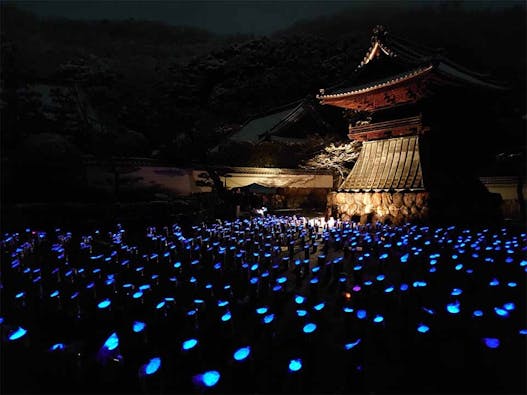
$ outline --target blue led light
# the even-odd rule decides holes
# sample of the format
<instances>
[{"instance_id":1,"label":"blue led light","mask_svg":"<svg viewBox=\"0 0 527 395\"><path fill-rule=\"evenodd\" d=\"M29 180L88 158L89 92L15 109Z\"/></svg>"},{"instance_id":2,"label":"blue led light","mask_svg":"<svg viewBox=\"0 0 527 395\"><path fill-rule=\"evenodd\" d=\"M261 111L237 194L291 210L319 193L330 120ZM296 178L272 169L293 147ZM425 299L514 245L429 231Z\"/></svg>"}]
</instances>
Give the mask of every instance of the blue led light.
<instances>
[{"instance_id":1,"label":"blue led light","mask_svg":"<svg viewBox=\"0 0 527 395\"><path fill-rule=\"evenodd\" d=\"M148 284L144 284L144 285L139 286L139 290L143 291L151 288L152 287Z\"/></svg>"},{"instance_id":2,"label":"blue led light","mask_svg":"<svg viewBox=\"0 0 527 395\"><path fill-rule=\"evenodd\" d=\"M143 331L146 326L146 325L144 322L136 321L133 324L133 332L138 333L142 331Z\"/></svg>"},{"instance_id":3,"label":"blue led light","mask_svg":"<svg viewBox=\"0 0 527 395\"><path fill-rule=\"evenodd\" d=\"M375 323L379 323L384 321L384 317L381 315L376 315L373 320Z\"/></svg>"},{"instance_id":4,"label":"blue led light","mask_svg":"<svg viewBox=\"0 0 527 395\"><path fill-rule=\"evenodd\" d=\"M513 302L508 302L503 305L503 308L508 311L512 311L515 310L515 303Z\"/></svg>"},{"instance_id":5,"label":"blue led light","mask_svg":"<svg viewBox=\"0 0 527 395\"><path fill-rule=\"evenodd\" d=\"M274 319L275 315L274 314L270 314L265 316L264 315L263 321L266 325L267 324L271 323Z\"/></svg>"},{"instance_id":6,"label":"blue led light","mask_svg":"<svg viewBox=\"0 0 527 395\"><path fill-rule=\"evenodd\" d=\"M300 359L291 359L289 363L289 371L291 372L295 372L299 371L302 367L302 360Z\"/></svg>"},{"instance_id":7,"label":"blue led light","mask_svg":"<svg viewBox=\"0 0 527 395\"><path fill-rule=\"evenodd\" d=\"M350 307L347 307L347 306L343 308L343 311L346 313L350 313L354 311L354 309Z\"/></svg>"},{"instance_id":8,"label":"blue led light","mask_svg":"<svg viewBox=\"0 0 527 395\"><path fill-rule=\"evenodd\" d=\"M16 294L15 297L17 299L22 298L25 294L25 292L20 292Z\"/></svg>"},{"instance_id":9,"label":"blue led light","mask_svg":"<svg viewBox=\"0 0 527 395\"><path fill-rule=\"evenodd\" d=\"M310 282L311 284L315 284L319 283L319 279L316 277L315 277L311 279Z\"/></svg>"},{"instance_id":10,"label":"blue led light","mask_svg":"<svg viewBox=\"0 0 527 395\"><path fill-rule=\"evenodd\" d=\"M253 264L250 269L252 271L256 271L258 268L258 264Z\"/></svg>"},{"instance_id":11,"label":"blue led light","mask_svg":"<svg viewBox=\"0 0 527 395\"><path fill-rule=\"evenodd\" d=\"M362 319L366 318L367 314L368 313L364 310L358 310L356 314L357 314L357 318Z\"/></svg>"},{"instance_id":12,"label":"blue led light","mask_svg":"<svg viewBox=\"0 0 527 395\"><path fill-rule=\"evenodd\" d=\"M407 284L403 283L402 285L401 283L400 289L401 291L405 291L408 290L409 286Z\"/></svg>"},{"instance_id":13,"label":"blue led light","mask_svg":"<svg viewBox=\"0 0 527 395\"><path fill-rule=\"evenodd\" d=\"M481 310L476 310L473 312L473 316L475 317L479 317L483 316L483 311Z\"/></svg>"},{"instance_id":14,"label":"blue led light","mask_svg":"<svg viewBox=\"0 0 527 395\"><path fill-rule=\"evenodd\" d=\"M116 333L115 332L111 334L105 342L103 346L105 348L110 351L111 351L117 348L119 344L119 339Z\"/></svg>"},{"instance_id":15,"label":"blue led light","mask_svg":"<svg viewBox=\"0 0 527 395\"><path fill-rule=\"evenodd\" d=\"M497 315L501 317L505 317L505 318L509 316L510 315L508 311L504 309L499 307L495 307L494 310Z\"/></svg>"},{"instance_id":16,"label":"blue led light","mask_svg":"<svg viewBox=\"0 0 527 395\"><path fill-rule=\"evenodd\" d=\"M189 350L193 348L198 344L198 340L193 338L191 339L190 339L183 341L182 345L182 349L186 351L187 350Z\"/></svg>"},{"instance_id":17,"label":"blue led light","mask_svg":"<svg viewBox=\"0 0 527 395\"><path fill-rule=\"evenodd\" d=\"M59 295L59 291L57 290L56 290L50 294L50 298L51 296L52 298L57 296Z\"/></svg>"},{"instance_id":18,"label":"blue led light","mask_svg":"<svg viewBox=\"0 0 527 395\"><path fill-rule=\"evenodd\" d=\"M145 366L144 364L144 373L147 375L151 375L157 372L159 369L161 365L161 360L159 357L155 357L150 360Z\"/></svg>"},{"instance_id":19,"label":"blue led light","mask_svg":"<svg viewBox=\"0 0 527 395\"><path fill-rule=\"evenodd\" d=\"M142 291L138 291L136 292L131 296L135 299L137 299L143 296L143 292Z\"/></svg>"},{"instance_id":20,"label":"blue led light","mask_svg":"<svg viewBox=\"0 0 527 395\"><path fill-rule=\"evenodd\" d=\"M202 374L201 374L194 376L194 381L199 384L203 385L207 387L212 387L217 384L220 379L221 376L219 372L214 370L212 371L208 371Z\"/></svg>"},{"instance_id":21,"label":"blue led light","mask_svg":"<svg viewBox=\"0 0 527 395\"><path fill-rule=\"evenodd\" d=\"M268 309L267 307L260 307L256 309L256 313L261 315L267 313Z\"/></svg>"},{"instance_id":22,"label":"blue led light","mask_svg":"<svg viewBox=\"0 0 527 395\"><path fill-rule=\"evenodd\" d=\"M461 294L462 294L463 291L462 290L458 288L454 288L451 293L452 296L457 296Z\"/></svg>"},{"instance_id":23,"label":"blue led light","mask_svg":"<svg viewBox=\"0 0 527 395\"><path fill-rule=\"evenodd\" d=\"M447 311L452 314L458 314L460 311L460 305L458 301L454 302L456 303L451 303L447 305Z\"/></svg>"},{"instance_id":24,"label":"blue led light","mask_svg":"<svg viewBox=\"0 0 527 395\"><path fill-rule=\"evenodd\" d=\"M187 312L187 316L194 316L196 313L196 311L197 310L193 309Z\"/></svg>"},{"instance_id":25,"label":"blue led light","mask_svg":"<svg viewBox=\"0 0 527 395\"><path fill-rule=\"evenodd\" d=\"M431 261L430 259L430 265L436 265L437 264L437 260L436 259L432 259Z\"/></svg>"},{"instance_id":26,"label":"blue led light","mask_svg":"<svg viewBox=\"0 0 527 395\"><path fill-rule=\"evenodd\" d=\"M379 281L381 281L385 279L385 275L381 274L379 275L377 275L376 279Z\"/></svg>"},{"instance_id":27,"label":"blue led light","mask_svg":"<svg viewBox=\"0 0 527 395\"><path fill-rule=\"evenodd\" d=\"M527 335L527 329L520 329L519 332L519 334L523 335Z\"/></svg>"},{"instance_id":28,"label":"blue led light","mask_svg":"<svg viewBox=\"0 0 527 395\"><path fill-rule=\"evenodd\" d=\"M159 302L156 306L156 309L160 309L165 306L166 302L164 301Z\"/></svg>"},{"instance_id":29,"label":"blue led light","mask_svg":"<svg viewBox=\"0 0 527 395\"><path fill-rule=\"evenodd\" d=\"M366 281L363 283L363 285L368 286L372 285L373 284L372 281L368 281L370 280Z\"/></svg>"},{"instance_id":30,"label":"blue led light","mask_svg":"<svg viewBox=\"0 0 527 395\"><path fill-rule=\"evenodd\" d=\"M417 331L421 333L425 333L429 331L430 328L426 325L424 324L420 324L417 329Z\"/></svg>"},{"instance_id":31,"label":"blue led light","mask_svg":"<svg viewBox=\"0 0 527 395\"><path fill-rule=\"evenodd\" d=\"M228 305L230 303L227 301L219 300L217 303L218 306L221 307Z\"/></svg>"},{"instance_id":32,"label":"blue led light","mask_svg":"<svg viewBox=\"0 0 527 395\"><path fill-rule=\"evenodd\" d=\"M317 325L313 323L307 323L303 328L303 332L307 334L311 333L315 331L317 327Z\"/></svg>"},{"instance_id":33,"label":"blue led light","mask_svg":"<svg viewBox=\"0 0 527 395\"><path fill-rule=\"evenodd\" d=\"M275 292L277 292L281 290L282 290L282 286L280 285L275 285L272 290Z\"/></svg>"},{"instance_id":34,"label":"blue led light","mask_svg":"<svg viewBox=\"0 0 527 395\"><path fill-rule=\"evenodd\" d=\"M517 286L517 283L515 282L509 282L507 285L507 286L512 288Z\"/></svg>"},{"instance_id":35,"label":"blue led light","mask_svg":"<svg viewBox=\"0 0 527 395\"><path fill-rule=\"evenodd\" d=\"M482 338L483 341L487 347L493 349L498 348L500 344L500 340L497 338Z\"/></svg>"},{"instance_id":36,"label":"blue led light","mask_svg":"<svg viewBox=\"0 0 527 395\"><path fill-rule=\"evenodd\" d=\"M413 283L413 287L415 288L420 287L426 287L427 285L428 284L424 281L416 281Z\"/></svg>"},{"instance_id":37,"label":"blue led light","mask_svg":"<svg viewBox=\"0 0 527 395\"><path fill-rule=\"evenodd\" d=\"M384 291L384 293L389 293L393 292L394 288L393 286L389 286L391 287L387 287Z\"/></svg>"},{"instance_id":38,"label":"blue led light","mask_svg":"<svg viewBox=\"0 0 527 395\"><path fill-rule=\"evenodd\" d=\"M190 281L192 283L196 283L197 280L196 279L194 276L191 276Z\"/></svg>"},{"instance_id":39,"label":"blue led light","mask_svg":"<svg viewBox=\"0 0 527 395\"><path fill-rule=\"evenodd\" d=\"M250 345L245 347L240 348L234 352L233 357L236 361L243 361L250 355L251 349Z\"/></svg>"},{"instance_id":40,"label":"blue led light","mask_svg":"<svg viewBox=\"0 0 527 395\"><path fill-rule=\"evenodd\" d=\"M297 315L300 317L306 316L307 315L307 311L305 310L303 310L299 309L301 310L296 310Z\"/></svg>"},{"instance_id":41,"label":"blue led light","mask_svg":"<svg viewBox=\"0 0 527 395\"><path fill-rule=\"evenodd\" d=\"M109 305L110 307L111 301L108 299L106 299L104 300L99 303L98 304L98 308L100 309L104 309L108 307Z\"/></svg>"},{"instance_id":42,"label":"blue led light","mask_svg":"<svg viewBox=\"0 0 527 395\"><path fill-rule=\"evenodd\" d=\"M18 327L18 328L10 333L8 337L9 340L12 341L16 340L24 336L27 332L27 330L21 327Z\"/></svg>"},{"instance_id":43,"label":"blue led light","mask_svg":"<svg viewBox=\"0 0 527 395\"><path fill-rule=\"evenodd\" d=\"M305 297L298 295L295 298L295 303L300 304L301 304L305 301Z\"/></svg>"},{"instance_id":44,"label":"blue led light","mask_svg":"<svg viewBox=\"0 0 527 395\"><path fill-rule=\"evenodd\" d=\"M322 310L325 306L325 303L321 302L323 303L320 303L314 306L313 308L318 311Z\"/></svg>"},{"instance_id":45,"label":"blue led light","mask_svg":"<svg viewBox=\"0 0 527 395\"><path fill-rule=\"evenodd\" d=\"M408 261L409 255L407 252L406 255L405 253L402 257L401 255L400 262L402 263L406 263Z\"/></svg>"},{"instance_id":46,"label":"blue led light","mask_svg":"<svg viewBox=\"0 0 527 395\"><path fill-rule=\"evenodd\" d=\"M489 284L491 286L497 286L499 285L499 281L495 278L493 278Z\"/></svg>"},{"instance_id":47,"label":"blue led light","mask_svg":"<svg viewBox=\"0 0 527 395\"><path fill-rule=\"evenodd\" d=\"M361 341L360 337L359 339L358 339L354 342L348 343L344 345L344 349L346 350L350 350L351 349L358 345Z\"/></svg>"},{"instance_id":48,"label":"blue led light","mask_svg":"<svg viewBox=\"0 0 527 395\"><path fill-rule=\"evenodd\" d=\"M462 269L463 268L463 264L458 264L455 266L455 270L458 271Z\"/></svg>"},{"instance_id":49,"label":"blue led light","mask_svg":"<svg viewBox=\"0 0 527 395\"><path fill-rule=\"evenodd\" d=\"M177 269L177 268L181 267L181 262L175 262L173 266L173 267Z\"/></svg>"},{"instance_id":50,"label":"blue led light","mask_svg":"<svg viewBox=\"0 0 527 395\"><path fill-rule=\"evenodd\" d=\"M65 347L63 343L59 343L52 345L49 350L52 351L59 351L64 349Z\"/></svg>"}]
</instances>

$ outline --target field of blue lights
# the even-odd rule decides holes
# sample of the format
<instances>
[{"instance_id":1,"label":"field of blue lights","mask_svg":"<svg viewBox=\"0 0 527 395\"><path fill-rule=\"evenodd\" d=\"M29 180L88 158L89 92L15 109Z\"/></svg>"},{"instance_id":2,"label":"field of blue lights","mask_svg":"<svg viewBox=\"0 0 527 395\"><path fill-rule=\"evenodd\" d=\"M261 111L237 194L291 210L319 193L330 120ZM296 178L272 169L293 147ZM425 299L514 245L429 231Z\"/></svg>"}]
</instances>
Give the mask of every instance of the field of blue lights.
<instances>
[{"instance_id":1,"label":"field of blue lights","mask_svg":"<svg viewBox=\"0 0 527 395\"><path fill-rule=\"evenodd\" d=\"M340 223L332 225L302 218L272 216L191 227L186 233L177 225L166 227L145 227L144 233L132 235L122 225L79 235L60 228L48 232L32 229L2 235L1 308L0 320L3 361L3 385L5 392L186 393L301 393L525 393L527 316L526 312L527 234L507 228L495 229L406 225L397 227Z\"/></svg>"}]
</instances>

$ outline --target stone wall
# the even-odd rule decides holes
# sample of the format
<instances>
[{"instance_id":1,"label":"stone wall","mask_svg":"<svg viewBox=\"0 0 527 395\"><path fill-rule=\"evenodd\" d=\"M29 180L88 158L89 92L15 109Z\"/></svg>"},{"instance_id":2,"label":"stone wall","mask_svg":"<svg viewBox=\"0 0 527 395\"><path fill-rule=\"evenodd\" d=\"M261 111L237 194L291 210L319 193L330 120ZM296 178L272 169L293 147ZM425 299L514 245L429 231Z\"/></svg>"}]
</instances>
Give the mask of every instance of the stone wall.
<instances>
[{"instance_id":1,"label":"stone wall","mask_svg":"<svg viewBox=\"0 0 527 395\"><path fill-rule=\"evenodd\" d=\"M425 222L429 217L429 196L428 192L351 192L347 193L337 192L333 192L328 195L328 215L343 220L360 219L360 223L374 222L378 221L387 222L394 224L401 224L407 222Z\"/></svg>"}]
</instances>

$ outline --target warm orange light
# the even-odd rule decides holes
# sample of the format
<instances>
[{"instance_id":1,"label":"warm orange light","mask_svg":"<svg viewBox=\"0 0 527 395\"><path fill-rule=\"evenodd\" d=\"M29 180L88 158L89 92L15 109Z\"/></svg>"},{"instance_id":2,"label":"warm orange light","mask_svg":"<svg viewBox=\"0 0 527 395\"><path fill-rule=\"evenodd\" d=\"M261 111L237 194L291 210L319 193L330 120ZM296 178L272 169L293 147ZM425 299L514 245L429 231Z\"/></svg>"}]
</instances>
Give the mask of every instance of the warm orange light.
<instances>
[{"instance_id":1,"label":"warm orange light","mask_svg":"<svg viewBox=\"0 0 527 395\"><path fill-rule=\"evenodd\" d=\"M345 295L346 299L350 299L351 297L351 293L347 292L345 292Z\"/></svg>"}]
</instances>

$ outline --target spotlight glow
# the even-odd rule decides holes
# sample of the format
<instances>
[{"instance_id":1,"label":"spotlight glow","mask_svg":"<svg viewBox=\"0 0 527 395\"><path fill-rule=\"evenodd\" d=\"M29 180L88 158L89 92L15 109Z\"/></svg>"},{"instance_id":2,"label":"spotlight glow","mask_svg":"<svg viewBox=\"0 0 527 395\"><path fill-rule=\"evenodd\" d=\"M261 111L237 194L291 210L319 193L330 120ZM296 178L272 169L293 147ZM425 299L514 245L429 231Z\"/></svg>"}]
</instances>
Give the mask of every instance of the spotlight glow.
<instances>
[{"instance_id":1,"label":"spotlight glow","mask_svg":"<svg viewBox=\"0 0 527 395\"><path fill-rule=\"evenodd\" d=\"M144 374L147 375L151 375L157 372L161 366L161 359L158 357L156 357L151 359L148 363L144 365Z\"/></svg>"},{"instance_id":2,"label":"spotlight glow","mask_svg":"<svg viewBox=\"0 0 527 395\"><path fill-rule=\"evenodd\" d=\"M267 313L268 309L267 307L260 307L256 309L256 313L260 315L262 315L266 313Z\"/></svg>"},{"instance_id":3,"label":"spotlight glow","mask_svg":"<svg viewBox=\"0 0 527 395\"><path fill-rule=\"evenodd\" d=\"M303 310L299 309L301 310L296 310L297 315L300 317L306 316L307 315L307 311L305 310Z\"/></svg>"},{"instance_id":4,"label":"spotlight glow","mask_svg":"<svg viewBox=\"0 0 527 395\"><path fill-rule=\"evenodd\" d=\"M119 346L119 339L116 333L115 332L111 334L105 342L103 346L105 348L110 351L114 350L115 349Z\"/></svg>"},{"instance_id":5,"label":"spotlight glow","mask_svg":"<svg viewBox=\"0 0 527 395\"><path fill-rule=\"evenodd\" d=\"M460 311L460 305L458 301L454 302L456 303L451 303L447 305L447 311L452 314L458 314Z\"/></svg>"},{"instance_id":6,"label":"spotlight glow","mask_svg":"<svg viewBox=\"0 0 527 395\"><path fill-rule=\"evenodd\" d=\"M426 325L424 324L420 324L417 329L417 331L421 333L425 333L429 331L430 328Z\"/></svg>"},{"instance_id":7,"label":"spotlight glow","mask_svg":"<svg viewBox=\"0 0 527 395\"><path fill-rule=\"evenodd\" d=\"M275 315L274 314L270 314L265 316L264 316L263 320L264 324L268 324L272 322L274 319Z\"/></svg>"},{"instance_id":8,"label":"spotlight glow","mask_svg":"<svg viewBox=\"0 0 527 395\"><path fill-rule=\"evenodd\" d=\"M229 321L232 317L232 315L229 311L227 312L226 313L222 315L221 320L221 321L225 322Z\"/></svg>"},{"instance_id":9,"label":"spotlight glow","mask_svg":"<svg viewBox=\"0 0 527 395\"><path fill-rule=\"evenodd\" d=\"M99 309L104 309L110 306L111 302L109 299L106 299L97 304Z\"/></svg>"},{"instance_id":10,"label":"spotlight glow","mask_svg":"<svg viewBox=\"0 0 527 395\"><path fill-rule=\"evenodd\" d=\"M384 321L384 317L381 315L376 315L373 320L376 323L380 323Z\"/></svg>"}]
</instances>

